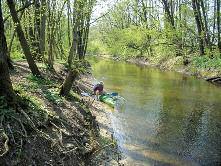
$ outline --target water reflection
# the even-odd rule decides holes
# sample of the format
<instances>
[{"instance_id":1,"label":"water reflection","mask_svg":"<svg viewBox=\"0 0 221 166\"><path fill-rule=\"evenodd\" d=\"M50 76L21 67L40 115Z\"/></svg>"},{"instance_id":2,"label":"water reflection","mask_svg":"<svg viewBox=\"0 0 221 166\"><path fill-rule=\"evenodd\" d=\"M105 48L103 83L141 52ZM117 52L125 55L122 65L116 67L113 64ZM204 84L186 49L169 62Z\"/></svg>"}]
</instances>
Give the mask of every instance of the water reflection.
<instances>
[{"instance_id":1,"label":"water reflection","mask_svg":"<svg viewBox=\"0 0 221 166\"><path fill-rule=\"evenodd\" d=\"M141 68L134 65L103 60L96 60L96 64L92 58L93 68L93 73L97 79L104 79L105 87L111 91L115 91L122 95L126 100L125 111L117 111L112 113L112 125L120 146L127 158L129 165L218 165L221 161L221 140L221 89L201 80L196 79L172 72L160 72L159 70L148 68Z\"/></svg>"}]
</instances>

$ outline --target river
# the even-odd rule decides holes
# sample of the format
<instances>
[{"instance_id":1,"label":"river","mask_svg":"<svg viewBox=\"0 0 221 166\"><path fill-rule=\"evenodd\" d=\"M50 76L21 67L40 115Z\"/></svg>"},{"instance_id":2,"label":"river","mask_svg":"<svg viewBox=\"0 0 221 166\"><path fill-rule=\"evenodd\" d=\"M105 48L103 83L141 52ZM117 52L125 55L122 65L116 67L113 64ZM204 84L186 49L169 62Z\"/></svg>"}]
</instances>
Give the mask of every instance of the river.
<instances>
[{"instance_id":1,"label":"river","mask_svg":"<svg viewBox=\"0 0 221 166\"><path fill-rule=\"evenodd\" d=\"M121 62L117 62L110 60L91 58L90 61L92 64L93 74L96 79L104 81L105 89L111 92L117 92L126 99L125 106L123 110L114 111L110 114L111 118L114 135L117 140L119 147L123 154L123 159L127 165L144 165L142 166L151 165L221 165L221 88L213 85L203 80L198 79L178 73L161 71L157 69L148 67L140 67L136 65Z\"/></svg>"}]
</instances>

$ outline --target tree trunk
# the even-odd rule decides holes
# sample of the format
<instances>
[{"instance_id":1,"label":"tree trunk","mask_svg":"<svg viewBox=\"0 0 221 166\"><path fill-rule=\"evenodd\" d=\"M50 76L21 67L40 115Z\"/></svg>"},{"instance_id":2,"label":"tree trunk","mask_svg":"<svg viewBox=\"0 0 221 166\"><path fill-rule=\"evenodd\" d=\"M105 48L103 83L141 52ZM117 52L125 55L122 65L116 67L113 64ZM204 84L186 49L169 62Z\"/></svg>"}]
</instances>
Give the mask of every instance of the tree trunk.
<instances>
[{"instance_id":1,"label":"tree trunk","mask_svg":"<svg viewBox=\"0 0 221 166\"><path fill-rule=\"evenodd\" d=\"M162 0L166 14L168 20L173 28L175 29L175 24L173 14L170 10L170 8L168 0Z\"/></svg>"},{"instance_id":2,"label":"tree trunk","mask_svg":"<svg viewBox=\"0 0 221 166\"><path fill-rule=\"evenodd\" d=\"M33 74L33 75L40 76L40 73L36 64L34 61L34 60L31 53L30 48L28 44L23 31L15 9L15 5L13 0L7 0L7 4L8 4L13 21L16 26L16 31L22 48L25 55L30 68Z\"/></svg>"},{"instance_id":3,"label":"tree trunk","mask_svg":"<svg viewBox=\"0 0 221 166\"><path fill-rule=\"evenodd\" d=\"M49 7L48 14L49 19L48 24L48 65L49 69L55 69L53 68L54 62L54 52L55 36L55 12L54 14L55 8L55 2L54 4L53 2L51 7Z\"/></svg>"},{"instance_id":4,"label":"tree trunk","mask_svg":"<svg viewBox=\"0 0 221 166\"><path fill-rule=\"evenodd\" d=\"M35 49L34 51L37 57L35 58L38 60L42 60L40 49L40 27L41 23L40 16L41 12L40 14L41 5L40 7L40 2L39 0L35 0L35 4L34 7L35 5L34 18L34 34L35 46L34 50Z\"/></svg>"},{"instance_id":5,"label":"tree trunk","mask_svg":"<svg viewBox=\"0 0 221 166\"><path fill-rule=\"evenodd\" d=\"M0 97L4 97L4 98L9 105L14 105L16 100L16 96L13 90L12 85L9 74L9 70L7 60L7 45L5 36L4 31L4 26L2 12L1 4L1 0L0 1L0 81Z\"/></svg>"},{"instance_id":6,"label":"tree trunk","mask_svg":"<svg viewBox=\"0 0 221 166\"><path fill-rule=\"evenodd\" d=\"M40 33L40 42L39 46L40 48L40 53L42 57L44 57L45 51L45 42L46 36L45 38L46 34L45 32L46 26L46 0L41 0L41 18Z\"/></svg>"},{"instance_id":7,"label":"tree trunk","mask_svg":"<svg viewBox=\"0 0 221 166\"><path fill-rule=\"evenodd\" d=\"M83 30L78 30L78 44L77 51L78 57L79 59L83 59ZM82 29L83 27L82 25L82 27L80 26Z\"/></svg>"},{"instance_id":8,"label":"tree trunk","mask_svg":"<svg viewBox=\"0 0 221 166\"><path fill-rule=\"evenodd\" d=\"M205 40L206 44L210 49L211 50L210 35L209 34L207 16L204 3L203 0L201 0L201 4L202 12L204 21L205 29L205 33L204 31L205 35L203 36L205 36Z\"/></svg>"},{"instance_id":9,"label":"tree trunk","mask_svg":"<svg viewBox=\"0 0 221 166\"><path fill-rule=\"evenodd\" d=\"M72 63L74 55L76 55L77 47L77 29L75 24L74 27L74 31L72 44L70 49L68 59L68 64L70 68L72 65Z\"/></svg>"},{"instance_id":10,"label":"tree trunk","mask_svg":"<svg viewBox=\"0 0 221 166\"><path fill-rule=\"evenodd\" d=\"M216 12L217 10L216 5L217 4L215 1L214 5L213 10L214 15L213 13L213 29L212 33L213 32L212 34L212 38L211 41L213 45L215 42L215 36L216 22Z\"/></svg>"},{"instance_id":11,"label":"tree trunk","mask_svg":"<svg viewBox=\"0 0 221 166\"><path fill-rule=\"evenodd\" d=\"M78 38L78 34L77 34L79 23L79 14L77 14L76 9L77 11L78 7L77 1L75 1L74 6L73 21L73 35L71 47L69 51L68 60L68 64L70 68L72 65L72 63L74 55L76 55L77 48Z\"/></svg>"},{"instance_id":12,"label":"tree trunk","mask_svg":"<svg viewBox=\"0 0 221 166\"><path fill-rule=\"evenodd\" d=\"M204 51L203 36L202 32L202 28L199 14L197 8L197 4L196 0L192 0L192 5L194 13L196 23L197 27L198 33L199 47L200 55L204 55L205 54Z\"/></svg>"},{"instance_id":13,"label":"tree trunk","mask_svg":"<svg viewBox=\"0 0 221 166\"><path fill-rule=\"evenodd\" d=\"M69 93L72 87L74 81L78 75L77 71L74 70L74 71L70 69L66 78L62 86L60 91L60 95L65 96L67 96Z\"/></svg>"},{"instance_id":14,"label":"tree trunk","mask_svg":"<svg viewBox=\"0 0 221 166\"><path fill-rule=\"evenodd\" d=\"M71 11L70 6L70 0L68 0L67 4L68 14L67 12L68 18L68 46L71 47L71 43L70 30L70 9Z\"/></svg>"},{"instance_id":15,"label":"tree trunk","mask_svg":"<svg viewBox=\"0 0 221 166\"><path fill-rule=\"evenodd\" d=\"M221 35L220 22L220 14L221 10L220 12L220 7L221 3L220 5L220 0L217 0L217 24L218 38L217 36L218 40L218 46L220 54L221 52L221 37L220 39Z\"/></svg>"},{"instance_id":16,"label":"tree trunk","mask_svg":"<svg viewBox=\"0 0 221 166\"><path fill-rule=\"evenodd\" d=\"M14 30L12 34L9 46L8 50L9 56L10 57L11 52L14 39L16 34L16 30ZM23 15L25 10L23 10L20 15L19 18L20 21Z\"/></svg>"}]
</instances>

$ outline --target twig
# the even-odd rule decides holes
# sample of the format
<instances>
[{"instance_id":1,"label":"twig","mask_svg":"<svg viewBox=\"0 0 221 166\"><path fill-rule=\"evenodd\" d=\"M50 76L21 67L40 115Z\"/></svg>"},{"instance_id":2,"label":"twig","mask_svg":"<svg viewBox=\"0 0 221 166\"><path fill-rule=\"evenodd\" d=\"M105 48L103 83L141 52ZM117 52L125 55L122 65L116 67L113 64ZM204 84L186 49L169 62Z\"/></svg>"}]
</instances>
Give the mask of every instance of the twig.
<instances>
[{"instance_id":1,"label":"twig","mask_svg":"<svg viewBox=\"0 0 221 166\"><path fill-rule=\"evenodd\" d=\"M32 4L33 6L34 2L27 2L25 5L16 11L17 13L22 11L26 9L27 8L29 8ZM4 24L10 16L9 14L8 17L7 15L3 21Z\"/></svg>"},{"instance_id":2,"label":"twig","mask_svg":"<svg viewBox=\"0 0 221 166\"><path fill-rule=\"evenodd\" d=\"M100 151L101 151L106 148L110 146L115 146L115 144L113 143L109 143L111 144L108 144L100 148L94 152L92 153L95 154Z\"/></svg>"},{"instance_id":3,"label":"twig","mask_svg":"<svg viewBox=\"0 0 221 166\"><path fill-rule=\"evenodd\" d=\"M63 154L66 154L77 150L79 148L77 147L76 147L72 149L67 151L63 151Z\"/></svg>"},{"instance_id":4,"label":"twig","mask_svg":"<svg viewBox=\"0 0 221 166\"><path fill-rule=\"evenodd\" d=\"M54 142L54 139L51 139L49 135L37 129L34 123L29 116L25 113L23 109L22 108L18 110L24 115L24 116L28 121L30 126L31 126L33 130L41 136L42 136L46 139L51 141Z\"/></svg>"},{"instance_id":5,"label":"twig","mask_svg":"<svg viewBox=\"0 0 221 166\"><path fill-rule=\"evenodd\" d=\"M22 122L20 121L22 120L19 120L20 126L21 124L22 129L24 132L24 136L27 137L27 132Z\"/></svg>"},{"instance_id":6,"label":"twig","mask_svg":"<svg viewBox=\"0 0 221 166\"><path fill-rule=\"evenodd\" d=\"M14 118L17 122L18 121L21 126L22 130L23 130L24 134L20 132L19 132L22 136L27 137L27 131L26 131L24 126L20 119L18 119L13 116L10 117ZM17 132L18 132L18 131L17 130Z\"/></svg>"},{"instance_id":7,"label":"twig","mask_svg":"<svg viewBox=\"0 0 221 166\"><path fill-rule=\"evenodd\" d=\"M68 136L72 136L72 135L63 129L62 129L53 123L54 122L49 121L49 123L50 123L57 129L63 133Z\"/></svg>"},{"instance_id":8,"label":"twig","mask_svg":"<svg viewBox=\"0 0 221 166\"><path fill-rule=\"evenodd\" d=\"M4 131L1 133L3 133L3 137L7 138L6 139L5 144L4 142L5 151L1 154L0 155L1 157L5 155L9 150L8 144L9 140L9 138L5 133L4 129L0 129L0 130Z\"/></svg>"},{"instance_id":9,"label":"twig","mask_svg":"<svg viewBox=\"0 0 221 166\"><path fill-rule=\"evenodd\" d=\"M14 143L15 144L16 144L13 133L9 124L7 126L9 130L10 134L11 132L12 139Z\"/></svg>"},{"instance_id":10,"label":"twig","mask_svg":"<svg viewBox=\"0 0 221 166\"><path fill-rule=\"evenodd\" d=\"M0 123L0 127L2 127L3 126L4 114L3 114L0 119L1 119Z\"/></svg>"}]
</instances>

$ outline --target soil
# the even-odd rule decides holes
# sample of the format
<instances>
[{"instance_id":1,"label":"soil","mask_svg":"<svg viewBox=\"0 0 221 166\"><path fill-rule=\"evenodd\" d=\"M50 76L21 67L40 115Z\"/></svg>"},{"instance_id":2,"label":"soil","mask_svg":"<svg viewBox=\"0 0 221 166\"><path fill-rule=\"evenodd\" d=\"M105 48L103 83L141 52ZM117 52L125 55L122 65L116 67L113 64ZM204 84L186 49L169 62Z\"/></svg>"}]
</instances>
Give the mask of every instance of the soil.
<instances>
[{"instance_id":1,"label":"soil","mask_svg":"<svg viewBox=\"0 0 221 166\"><path fill-rule=\"evenodd\" d=\"M31 101L28 100L27 109L21 107L14 111L11 115L1 114L1 122L2 126L0 126L0 151L2 155L0 158L0 165L8 165L12 166L17 165L63 165L67 166L80 165L120 165L120 154L118 150L116 142L112 135L110 118L108 120L108 107L97 101L93 102L93 98L81 96L79 92L81 92L77 85L81 86L85 85L85 76L78 80L75 84L72 94L66 98L58 96L58 91L66 75L66 72L63 65L55 64L55 70L50 71L44 67L40 67L43 78L53 82L54 83L48 83L42 80L36 80L31 77L31 73L26 62L15 62L15 70L11 74L11 78L13 83L13 87L22 87L22 91L16 90L16 93L20 96L27 95L39 102L42 109L47 111L43 113L36 111L37 106L33 110L29 108ZM88 79L86 84L90 84L90 79ZM85 88L84 92L88 92Z\"/></svg>"}]
</instances>

